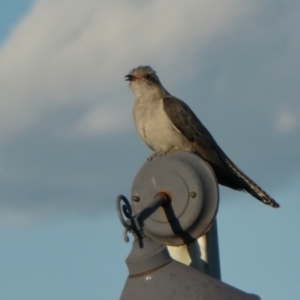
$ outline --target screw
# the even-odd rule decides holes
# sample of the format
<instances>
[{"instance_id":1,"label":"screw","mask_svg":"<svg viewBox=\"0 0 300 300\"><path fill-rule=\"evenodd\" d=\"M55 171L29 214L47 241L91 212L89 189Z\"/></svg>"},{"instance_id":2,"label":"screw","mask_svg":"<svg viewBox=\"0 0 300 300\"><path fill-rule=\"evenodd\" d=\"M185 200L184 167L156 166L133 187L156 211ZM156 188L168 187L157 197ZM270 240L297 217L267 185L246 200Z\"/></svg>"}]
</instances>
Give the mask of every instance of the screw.
<instances>
[{"instance_id":1,"label":"screw","mask_svg":"<svg viewBox=\"0 0 300 300\"><path fill-rule=\"evenodd\" d=\"M137 202L136 203L140 201L140 197L137 195L136 195L132 197L133 202Z\"/></svg>"},{"instance_id":2,"label":"screw","mask_svg":"<svg viewBox=\"0 0 300 300\"><path fill-rule=\"evenodd\" d=\"M191 198L196 198L197 195L195 191L191 191L189 194Z\"/></svg>"}]
</instances>

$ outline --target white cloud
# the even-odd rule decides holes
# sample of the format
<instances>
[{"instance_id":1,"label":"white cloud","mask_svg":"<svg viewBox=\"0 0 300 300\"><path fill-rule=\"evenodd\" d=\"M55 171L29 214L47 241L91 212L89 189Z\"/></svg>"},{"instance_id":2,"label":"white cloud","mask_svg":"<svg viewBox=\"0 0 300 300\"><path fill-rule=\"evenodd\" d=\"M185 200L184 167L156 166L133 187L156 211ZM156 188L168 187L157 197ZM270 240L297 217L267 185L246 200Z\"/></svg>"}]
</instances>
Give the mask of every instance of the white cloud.
<instances>
[{"instance_id":1,"label":"white cloud","mask_svg":"<svg viewBox=\"0 0 300 300\"><path fill-rule=\"evenodd\" d=\"M6 224L27 225L61 212L69 212L83 214L102 213L113 206L112 200L119 191L129 195L129 188L136 171L150 153L132 129L132 95L123 77L131 68L141 64L151 64L158 72L167 88L176 95L187 101L231 158L280 202L280 198L272 190L272 186L279 186L282 190L298 170L299 150L299 75L297 28L299 21L298 10L287 4L285 9L273 2L262 11L260 2L232 1L134 1L59 1L37 1L31 12L16 26L13 33L0 49L0 138L15 136L9 143L0 143L1 220ZM270 135L273 128L281 134ZM29 128L22 136L15 135ZM113 137L106 133L121 133Z\"/></svg>"},{"instance_id":2,"label":"white cloud","mask_svg":"<svg viewBox=\"0 0 300 300\"><path fill-rule=\"evenodd\" d=\"M50 217L55 213L57 213L57 211L55 211L49 210L49 207L47 207L47 211L44 206L42 209L33 208L27 209L19 209L14 207L12 208L3 209L0 213L0 224L5 226L16 227L22 228L34 225L37 223Z\"/></svg>"},{"instance_id":3,"label":"white cloud","mask_svg":"<svg viewBox=\"0 0 300 300\"><path fill-rule=\"evenodd\" d=\"M173 72L182 65L173 63L179 59L187 67L192 66L193 58L214 39L222 34L227 34L236 28L257 10L261 4L257 1L220 0L183 2L178 0L149 1L143 4L133 1L59 0L61 1L38 0L30 12L16 26L11 35L2 46L0 53L0 138L12 136L34 125L50 111L66 106L84 105L94 107L96 102L99 106L96 112L90 113L75 126L86 132L117 130L116 123L112 123L109 118L104 118L105 111L114 109L116 102L116 95L124 84L121 80L128 70L140 64L154 63L158 66L164 67L173 64ZM122 122L118 122L118 128L122 128ZM100 115L101 121L97 120L96 115ZM106 97L99 97L105 93Z\"/></svg>"},{"instance_id":4,"label":"white cloud","mask_svg":"<svg viewBox=\"0 0 300 300\"><path fill-rule=\"evenodd\" d=\"M285 110L280 111L277 117L276 123L277 131L280 133L287 133L293 131L298 126L299 122L299 118L296 114L296 113L290 110L285 109Z\"/></svg>"},{"instance_id":5,"label":"white cloud","mask_svg":"<svg viewBox=\"0 0 300 300\"><path fill-rule=\"evenodd\" d=\"M90 136L97 135L101 133L121 132L130 128L130 124L129 115L124 113L124 111L120 106L116 106L105 104L96 108L91 109L91 111L83 116L73 127L72 130L73 133L85 136Z\"/></svg>"}]
</instances>

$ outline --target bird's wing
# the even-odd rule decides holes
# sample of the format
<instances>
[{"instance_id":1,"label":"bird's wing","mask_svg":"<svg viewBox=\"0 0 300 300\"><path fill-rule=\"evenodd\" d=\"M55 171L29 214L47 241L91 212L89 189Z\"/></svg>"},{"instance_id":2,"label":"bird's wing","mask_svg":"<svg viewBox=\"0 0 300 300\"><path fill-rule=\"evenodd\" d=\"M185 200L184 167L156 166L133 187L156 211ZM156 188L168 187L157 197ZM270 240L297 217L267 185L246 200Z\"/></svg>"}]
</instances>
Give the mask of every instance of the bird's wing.
<instances>
[{"instance_id":1,"label":"bird's wing","mask_svg":"<svg viewBox=\"0 0 300 300\"><path fill-rule=\"evenodd\" d=\"M217 144L213 137L189 107L189 106L182 101L168 94L163 100L164 109L172 124L176 129L180 132L189 140L196 150L199 155L210 163L215 164L220 167L222 166L226 168L226 167L222 158L226 156Z\"/></svg>"},{"instance_id":2,"label":"bird's wing","mask_svg":"<svg viewBox=\"0 0 300 300\"><path fill-rule=\"evenodd\" d=\"M164 109L174 127L185 136L185 137L194 147L197 153L211 165L215 173L219 183L237 190L244 190L248 192L256 198L264 203L275 207L279 207L279 204L242 172L238 168L226 155L221 149L209 132L189 107L182 101L172 96L168 96L163 99Z\"/></svg>"}]
</instances>

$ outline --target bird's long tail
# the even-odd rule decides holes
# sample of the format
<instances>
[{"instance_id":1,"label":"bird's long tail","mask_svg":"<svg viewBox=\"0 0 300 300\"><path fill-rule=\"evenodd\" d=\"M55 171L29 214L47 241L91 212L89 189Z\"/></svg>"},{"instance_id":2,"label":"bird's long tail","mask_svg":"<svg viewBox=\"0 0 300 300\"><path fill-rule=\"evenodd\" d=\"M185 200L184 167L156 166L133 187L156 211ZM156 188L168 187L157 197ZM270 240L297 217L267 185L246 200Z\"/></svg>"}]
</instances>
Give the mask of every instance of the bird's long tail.
<instances>
[{"instance_id":1,"label":"bird's long tail","mask_svg":"<svg viewBox=\"0 0 300 300\"><path fill-rule=\"evenodd\" d=\"M241 171L238 168L227 156L226 158L226 162L228 166L235 174L237 176L241 179L244 184L243 189L249 193L254 197L265 204L275 208L279 208L280 206L277 202L247 176Z\"/></svg>"}]
</instances>

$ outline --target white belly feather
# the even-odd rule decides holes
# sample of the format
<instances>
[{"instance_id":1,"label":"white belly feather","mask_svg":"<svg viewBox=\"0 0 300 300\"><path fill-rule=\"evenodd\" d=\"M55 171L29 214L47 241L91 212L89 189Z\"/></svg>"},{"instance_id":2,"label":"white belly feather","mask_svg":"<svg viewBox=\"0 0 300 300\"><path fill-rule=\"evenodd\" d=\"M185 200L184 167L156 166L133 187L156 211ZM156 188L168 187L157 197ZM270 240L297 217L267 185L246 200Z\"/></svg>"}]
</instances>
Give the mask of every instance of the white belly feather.
<instances>
[{"instance_id":1,"label":"white belly feather","mask_svg":"<svg viewBox=\"0 0 300 300\"><path fill-rule=\"evenodd\" d=\"M145 101L137 102L135 106L133 111L134 115L135 125L138 132L140 136L143 140L152 150L159 151L166 151L173 147L177 147L181 149L190 151L194 148L187 140L173 125L164 110L163 105L163 100L159 99L158 101Z\"/></svg>"}]
</instances>

